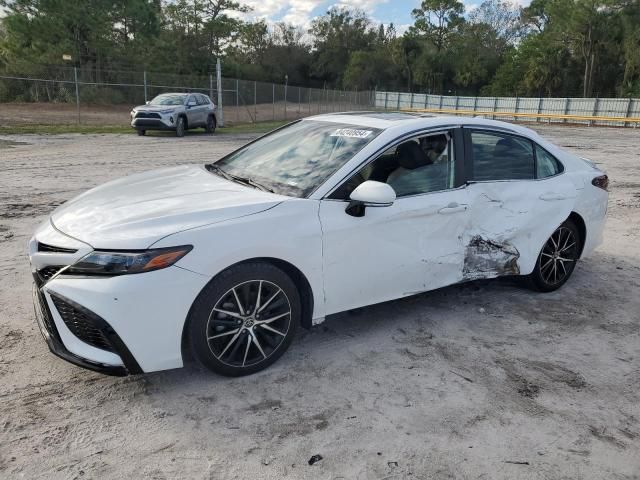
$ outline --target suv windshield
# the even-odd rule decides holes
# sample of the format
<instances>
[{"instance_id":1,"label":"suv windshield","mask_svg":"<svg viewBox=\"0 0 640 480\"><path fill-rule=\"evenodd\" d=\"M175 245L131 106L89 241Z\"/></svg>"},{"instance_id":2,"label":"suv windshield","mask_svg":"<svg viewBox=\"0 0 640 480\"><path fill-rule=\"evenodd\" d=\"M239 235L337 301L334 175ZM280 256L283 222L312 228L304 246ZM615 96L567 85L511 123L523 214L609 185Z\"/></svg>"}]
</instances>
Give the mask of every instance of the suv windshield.
<instances>
[{"instance_id":1,"label":"suv windshield","mask_svg":"<svg viewBox=\"0 0 640 480\"><path fill-rule=\"evenodd\" d=\"M231 179L281 194L299 197L306 197L311 193L380 133L380 129L345 124L308 120L304 120L292 124L265 136L208 166L209 170Z\"/></svg>"},{"instance_id":2,"label":"suv windshield","mask_svg":"<svg viewBox=\"0 0 640 480\"><path fill-rule=\"evenodd\" d=\"M151 100L150 105L183 105L184 101L185 95L175 94L169 94L165 95L160 95Z\"/></svg>"}]
</instances>

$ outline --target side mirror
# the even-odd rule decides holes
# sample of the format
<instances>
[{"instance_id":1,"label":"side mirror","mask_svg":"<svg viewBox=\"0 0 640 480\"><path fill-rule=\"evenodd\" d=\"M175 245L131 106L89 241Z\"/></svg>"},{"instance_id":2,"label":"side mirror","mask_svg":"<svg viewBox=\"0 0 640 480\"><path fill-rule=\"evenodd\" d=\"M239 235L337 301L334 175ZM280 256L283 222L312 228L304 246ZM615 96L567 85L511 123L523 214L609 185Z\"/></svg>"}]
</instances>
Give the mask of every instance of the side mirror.
<instances>
[{"instance_id":1,"label":"side mirror","mask_svg":"<svg viewBox=\"0 0 640 480\"><path fill-rule=\"evenodd\" d=\"M350 215L358 217L364 216L365 207L384 207L391 206L396 199L396 194L393 188L388 184L372 180L368 180L359 185L350 195L350 203L345 211Z\"/></svg>"}]
</instances>

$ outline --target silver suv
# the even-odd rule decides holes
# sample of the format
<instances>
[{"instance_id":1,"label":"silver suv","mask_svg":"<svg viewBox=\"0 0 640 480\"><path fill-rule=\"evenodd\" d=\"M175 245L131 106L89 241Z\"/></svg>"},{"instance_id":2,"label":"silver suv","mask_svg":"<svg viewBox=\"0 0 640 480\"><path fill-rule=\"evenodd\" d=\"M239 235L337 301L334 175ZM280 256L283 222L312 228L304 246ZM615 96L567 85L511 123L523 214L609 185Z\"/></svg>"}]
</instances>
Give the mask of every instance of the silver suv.
<instances>
[{"instance_id":1,"label":"silver suv","mask_svg":"<svg viewBox=\"0 0 640 480\"><path fill-rule=\"evenodd\" d=\"M159 95L144 105L134 107L131 112L131 126L137 130L138 135L145 135L147 130L175 130L177 137L182 137L187 129L202 127L208 133L214 133L216 126L216 106L207 95L196 93L168 93Z\"/></svg>"}]
</instances>

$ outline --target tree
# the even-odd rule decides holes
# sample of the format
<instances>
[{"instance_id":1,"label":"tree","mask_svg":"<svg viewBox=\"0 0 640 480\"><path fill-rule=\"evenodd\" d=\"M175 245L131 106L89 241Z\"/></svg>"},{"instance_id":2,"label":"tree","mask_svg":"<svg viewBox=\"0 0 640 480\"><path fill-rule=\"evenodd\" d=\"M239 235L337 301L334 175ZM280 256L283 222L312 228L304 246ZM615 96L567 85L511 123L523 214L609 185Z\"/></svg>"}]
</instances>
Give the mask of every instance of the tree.
<instances>
[{"instance_id":1,"label":"tree","mask_svg":"<svg viewBox=\"0 0 640 480\"><path fill-rule=\"evenodd\" d=\"M376 35L376 30L372 28L371 22L364 12L357 10L351 11L345 8L332 7L325 15L313 20L309 33L313 36L314 62L312 74L329 83L335 85L340 84L344 75L344 70L352 53L358 51L366 51L370 49Z\"/></svg>"}]
</instances>

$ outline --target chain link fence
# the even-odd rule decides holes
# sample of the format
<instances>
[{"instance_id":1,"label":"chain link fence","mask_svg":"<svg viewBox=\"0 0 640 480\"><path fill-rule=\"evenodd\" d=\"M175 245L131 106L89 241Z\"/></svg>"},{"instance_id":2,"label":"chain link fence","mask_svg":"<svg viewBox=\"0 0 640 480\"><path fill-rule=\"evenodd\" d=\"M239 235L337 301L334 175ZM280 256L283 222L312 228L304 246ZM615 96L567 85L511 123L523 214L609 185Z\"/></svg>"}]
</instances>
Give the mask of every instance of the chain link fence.
<instances>
[{"instance_id":1,"label":"chain link fence","mask_svg":"<svg viewBox=\"0 0 640 480\"><path fill-rule=\"evenodd\" d=\"M226 123L248 123L270 121L290 120L321 113L354 110L369 110L373 108L375 93L371 91L350 91L312 88L228 78L220 78L219 87L216 75L185 75L144 72L114 71L57 66L40 67L37 74L0 73L0 125L25 124L61 124L114 125L128 122L131 107L140 105L162 93L173 92L197 92L209 95L218 107L218 117Z\"/></svg>"}]
</instances>

